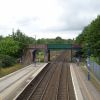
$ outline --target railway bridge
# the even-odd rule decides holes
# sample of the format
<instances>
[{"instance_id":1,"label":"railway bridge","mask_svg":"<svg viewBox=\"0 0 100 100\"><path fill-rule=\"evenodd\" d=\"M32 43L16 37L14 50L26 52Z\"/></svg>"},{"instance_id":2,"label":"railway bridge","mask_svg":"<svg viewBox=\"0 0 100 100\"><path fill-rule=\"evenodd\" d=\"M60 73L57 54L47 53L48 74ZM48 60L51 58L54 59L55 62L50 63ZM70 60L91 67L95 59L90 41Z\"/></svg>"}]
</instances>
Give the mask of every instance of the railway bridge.
<instances>
[{"instance_id":1,"label":"railway bridge","mask_svg":"<svg viewBox=\"0 0 100 100\"><path fill-rule=\"evenodd\" d=\"M35 44L36 45L28 45L26 49L27 49L28 53L28 55L30 55L29 59L31 60L29 61L35 62L36 58L36 52L39 50L43 50L44 52L44 61L46 62L50 61L50 51L57 50L69 50L70 52L71 58L70 56L72 62L72 55L73 51L80 51L81 50L81 46L74 44L43 44L39 45Z\"/></svg>"}]
</instances>

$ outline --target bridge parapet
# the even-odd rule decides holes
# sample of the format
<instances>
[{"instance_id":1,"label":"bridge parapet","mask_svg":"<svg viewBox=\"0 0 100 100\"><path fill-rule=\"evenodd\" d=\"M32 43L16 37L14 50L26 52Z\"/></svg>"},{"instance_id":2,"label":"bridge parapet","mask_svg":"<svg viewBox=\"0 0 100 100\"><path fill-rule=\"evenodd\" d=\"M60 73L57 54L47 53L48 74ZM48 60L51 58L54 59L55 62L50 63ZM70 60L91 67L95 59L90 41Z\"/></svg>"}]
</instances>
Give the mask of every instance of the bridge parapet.
<instances>
[{"instance_id":1,"label":"bridge parapet","mask_svg":"<svg viewBox=\"0 0 100 100\"><path fill-rule=\"evenodd\" d=\"M31 49L47 49L48 48L46 44L44 45L30 45L26 48Z\"/></svg>"},{"instance_id":2,"label":"bridge parapet","mask_svg":"<svg viewBox=\"0 0 100 100\"><path fill-rule=\"evenodd\" d=\"M35 43L34 45L30 45L26 48L31 49L43 49L47 50L58 49L70 49L79 50L83 48L79 45L75 44L40 44L42 45L37 44L37 46Z\"/></svg>"}]
</instances>

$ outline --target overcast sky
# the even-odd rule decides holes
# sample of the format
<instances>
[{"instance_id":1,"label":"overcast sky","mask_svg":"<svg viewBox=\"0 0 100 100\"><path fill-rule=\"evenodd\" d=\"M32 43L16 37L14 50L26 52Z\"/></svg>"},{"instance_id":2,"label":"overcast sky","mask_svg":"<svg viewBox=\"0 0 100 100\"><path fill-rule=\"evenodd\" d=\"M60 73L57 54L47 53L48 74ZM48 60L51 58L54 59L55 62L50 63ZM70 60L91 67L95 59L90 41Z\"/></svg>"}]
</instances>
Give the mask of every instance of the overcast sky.
<instances>
[{"instance_id":1,"label":"overcast sky","mask_svg":"<svg viewBox=\"0 0 100 100\"><path fill-rule=\"evenodd\" d=\"M27 35L30 36L34 37L35 34L37 38L55 38L56 36L60 36L63 38L75 38L80 32L81 34L82 29L87 25L100 14L100 0L0 0L0 35L7 36L7 35L12 33L12 29L16 30L19 29Z\"/></svg>"}]
</instances>

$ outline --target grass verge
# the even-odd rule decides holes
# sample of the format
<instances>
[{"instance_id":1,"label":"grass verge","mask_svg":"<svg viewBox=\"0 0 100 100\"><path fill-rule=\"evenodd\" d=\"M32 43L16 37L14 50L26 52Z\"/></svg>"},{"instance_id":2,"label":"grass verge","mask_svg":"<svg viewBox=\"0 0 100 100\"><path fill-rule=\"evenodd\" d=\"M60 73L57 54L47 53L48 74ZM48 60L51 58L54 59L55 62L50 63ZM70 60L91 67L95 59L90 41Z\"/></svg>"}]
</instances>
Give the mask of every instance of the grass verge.
<instances>
[{"instance_id":1,"label":"grass verge","mask_svg":"<svg viewBox=\"0 0 100 100\"><path fill-rule=\"evenodd\" d=\"M92 83L96 88L100 93L100 81L96 78L92 72L90 72L90 80ZM88 72L87 68L84 67L82 63L81 68L85 74L87 76L88 76Z\"/></svg>"},{"instance_id":2,"label":"grass verge","mask_svg":"<svg viewBox=\"0 0 100 100\"><path fill-rule=\"evenodd\" d=\"M18 70L22 68L22 64L16 64L16 65L6 68L0 68L0 78L13 72Z\"/></svg>"}]
</instances>

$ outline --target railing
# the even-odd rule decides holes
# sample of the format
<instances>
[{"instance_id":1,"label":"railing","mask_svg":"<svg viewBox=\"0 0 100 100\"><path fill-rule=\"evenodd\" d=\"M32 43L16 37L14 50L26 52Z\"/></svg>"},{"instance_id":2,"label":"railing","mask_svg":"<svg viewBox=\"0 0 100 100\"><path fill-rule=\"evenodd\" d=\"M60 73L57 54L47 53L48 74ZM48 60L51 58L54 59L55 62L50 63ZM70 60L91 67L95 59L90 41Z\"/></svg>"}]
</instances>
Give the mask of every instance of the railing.
<instances>
[{"instance_id":1,"label":"railing","mask_svg":"<svg viewBox=\"0 0 100 100\"><path fill-rule=\"evenodd\" d=\"M99 81L100 79L100 65L93 61L90 61L90 70L95 76Z\"/></svg>"}]
</instances>

